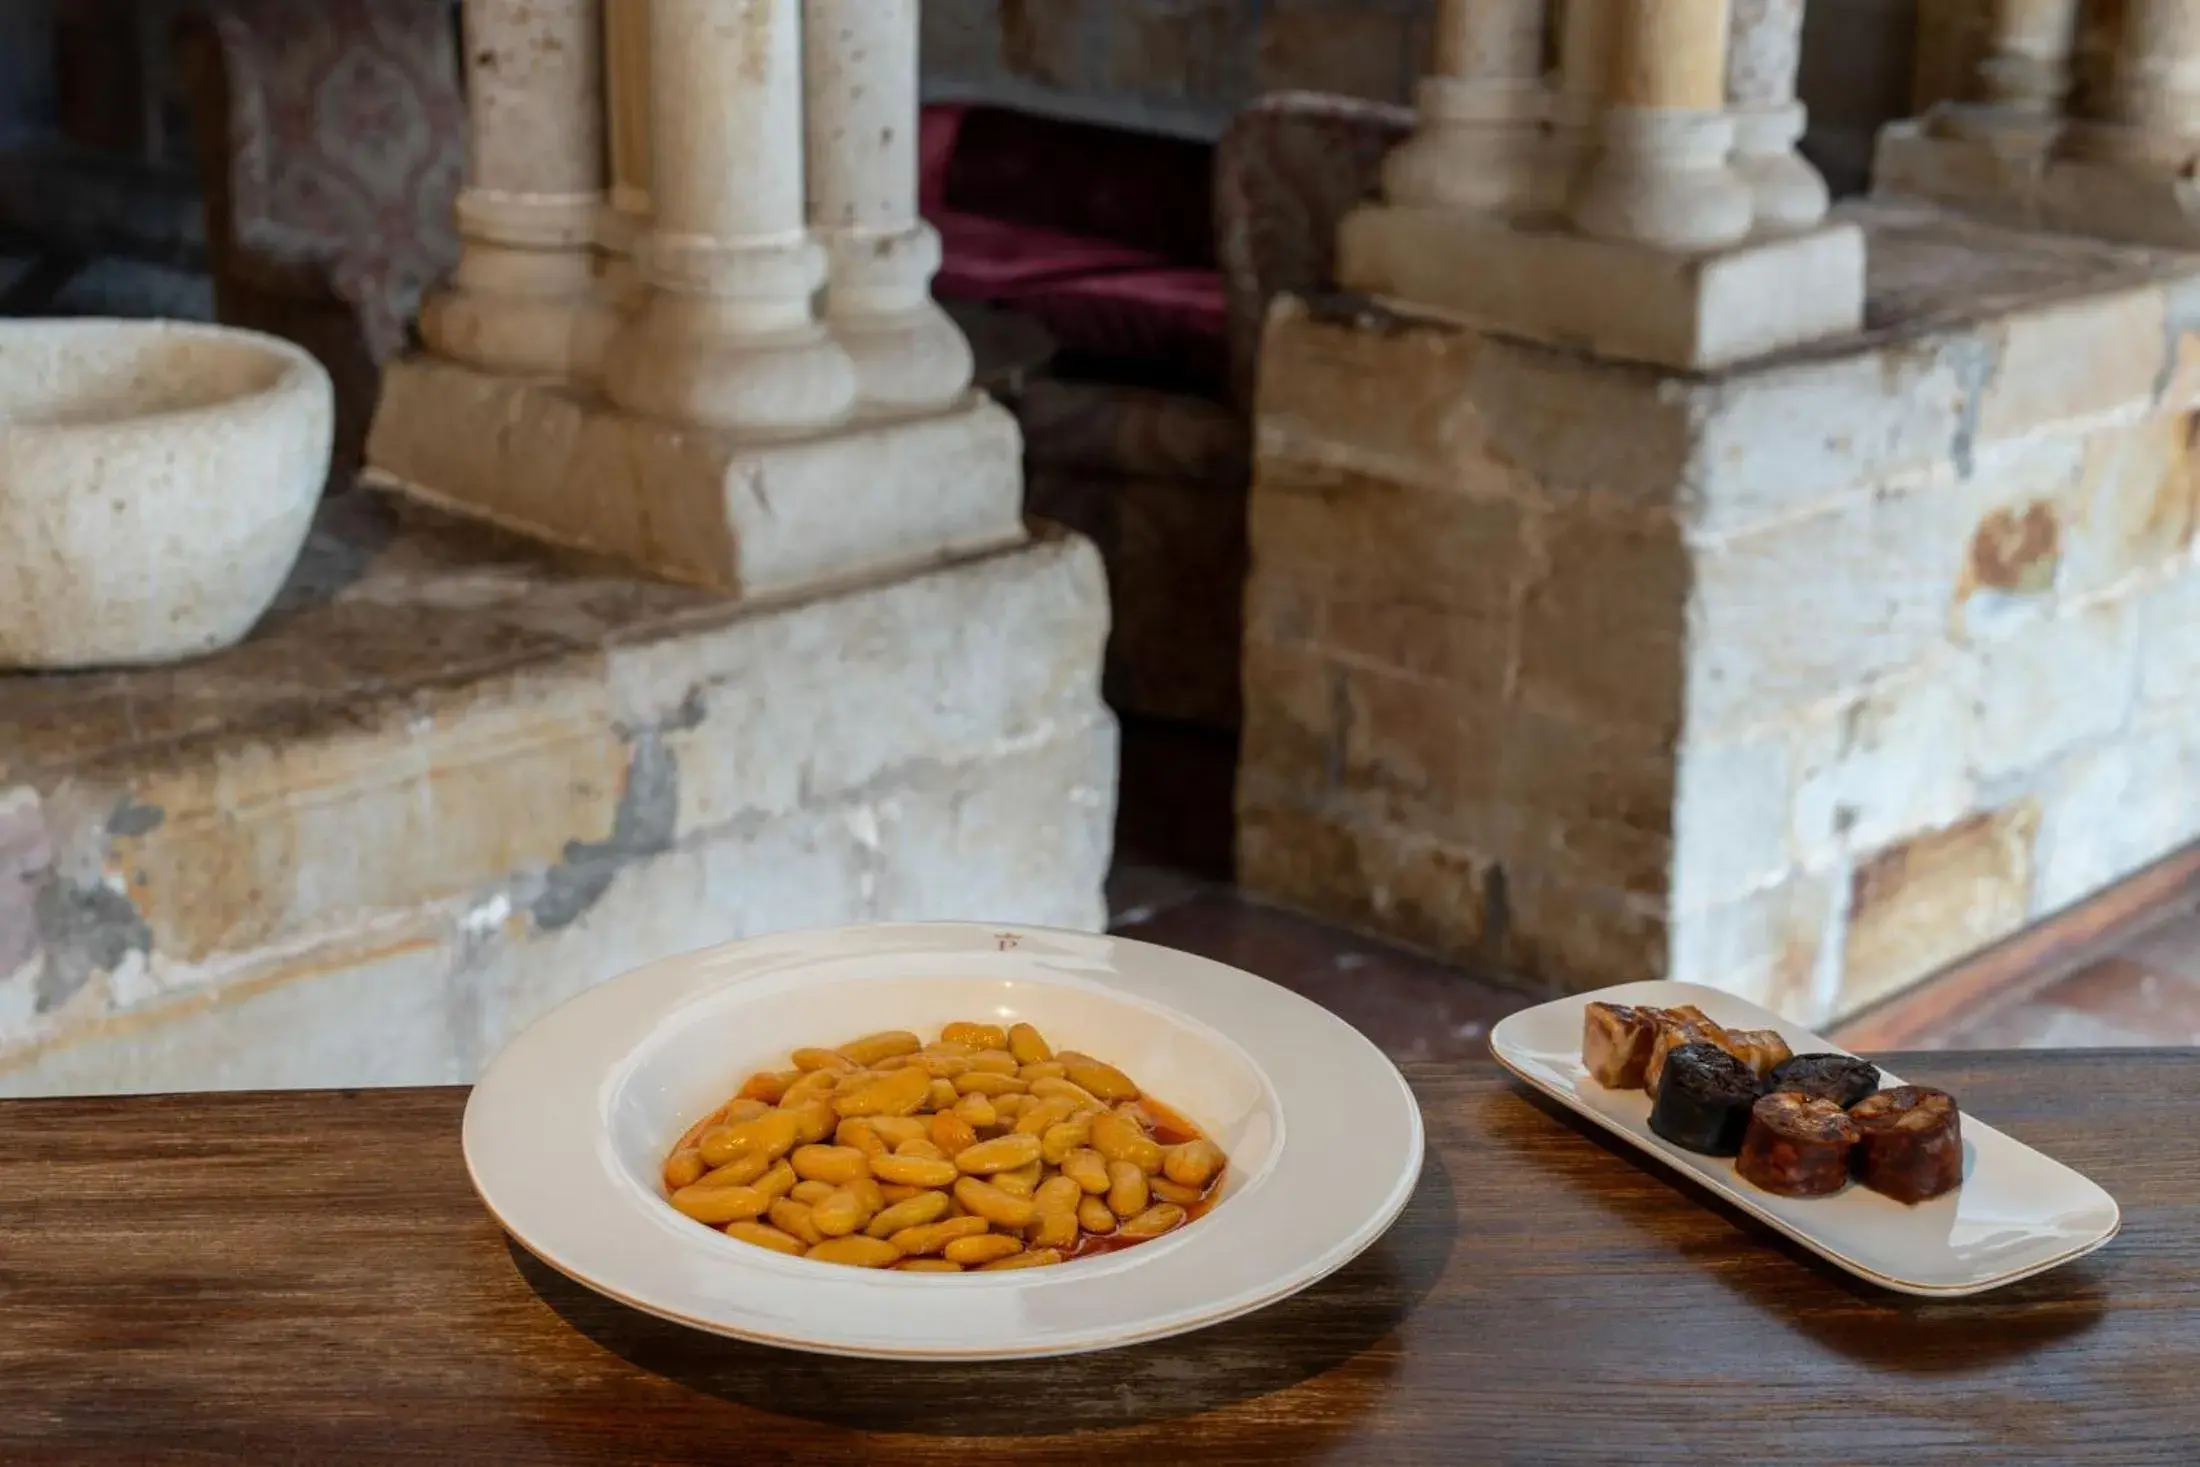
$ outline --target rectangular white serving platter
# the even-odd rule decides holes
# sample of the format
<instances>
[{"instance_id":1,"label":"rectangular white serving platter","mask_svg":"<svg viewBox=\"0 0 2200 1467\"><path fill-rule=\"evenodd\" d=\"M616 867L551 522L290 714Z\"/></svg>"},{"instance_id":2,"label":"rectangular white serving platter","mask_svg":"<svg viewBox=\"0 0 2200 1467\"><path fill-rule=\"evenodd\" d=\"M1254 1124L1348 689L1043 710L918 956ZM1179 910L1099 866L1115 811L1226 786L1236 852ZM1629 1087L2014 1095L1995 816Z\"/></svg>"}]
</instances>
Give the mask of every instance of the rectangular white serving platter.
<instances>
[{"instance_id":1,"label":"rectangular white serving platter","mask_svg":"<svg viewBox=\"0 0 2200 1467\"><path fill-rule=\"evenodd\" d=\"M1964 1181L1957 1191L1912 1208L1854 1184L1829 1199L1793 1199L1762 1191L1739 1176L1731 1159L1703 1156L1672 1145L1647 1128L1650 1100L1645 1092L1607 1090L1588 1075L1581 1058L1585 1006L1594 1001L1671 1007L1692 1003L1727 1028L1777 1030L1796 1054L1849 1052L1737 996L1697 985L1642 981L1558 1000L1507 1017L1491 1032L1495 1058L1520 1079L1849 1272L1886 1289L1930 1297L1955 1297L1985 1292L2096 1252L2116 1235L2122 1223L2117 1202L2090 1179L1992 1128L1963 1106ZM1906 1083L1883 1071L1885 1087Z\"/></svg>"}]
</instances>

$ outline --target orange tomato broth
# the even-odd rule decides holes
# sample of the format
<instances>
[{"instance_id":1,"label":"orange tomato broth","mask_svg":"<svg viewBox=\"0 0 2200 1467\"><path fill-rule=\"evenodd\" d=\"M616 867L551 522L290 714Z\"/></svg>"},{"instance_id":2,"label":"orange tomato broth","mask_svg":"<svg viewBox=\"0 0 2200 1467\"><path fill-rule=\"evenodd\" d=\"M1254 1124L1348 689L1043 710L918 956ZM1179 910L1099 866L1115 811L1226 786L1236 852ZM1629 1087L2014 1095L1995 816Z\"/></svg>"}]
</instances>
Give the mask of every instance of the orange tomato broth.
<instances>
[{"instance_id":1,"label":"orange tomato broth","mask_svg":"<svg viewBox=\"0 0 2200 1467\"><path fill-rule=\"evenodd\" d=\"M1152 1122L1153 1139L1162 1146L1174 1146L1205 1138L1203 1133L1178 1111L1148 1095L1142 1095L1136 1104ZM1081 1230L1077 1244L1062 1255L1065 1263L1124 1251L1158 1239L1126 1239L1118 1233L1095 1234ZM1184 1207L1187 1217L1184 1227L1189 1227L1208 1214L1217 1203L1229 1164L1227 1154L1198 1201ZM1174 1236L1181 1228L1161 1236Z\"/></svg>"}]
</instances>

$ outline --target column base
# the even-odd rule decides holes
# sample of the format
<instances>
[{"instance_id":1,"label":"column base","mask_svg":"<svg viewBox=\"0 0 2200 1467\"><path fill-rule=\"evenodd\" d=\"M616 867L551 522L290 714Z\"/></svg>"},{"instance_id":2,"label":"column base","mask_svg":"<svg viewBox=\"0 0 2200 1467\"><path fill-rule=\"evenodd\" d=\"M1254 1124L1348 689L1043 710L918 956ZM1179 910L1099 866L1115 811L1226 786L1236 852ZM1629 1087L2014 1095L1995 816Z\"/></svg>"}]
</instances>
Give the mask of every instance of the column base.
<instances>
[{"instance_id":1,"label":"column base","mask_svg":"<svg viewBox=\"0 0 2200 1467\"><path fill-rule=\"evenodd\" d=\"M1874 195L1932 203L1993 223L2130 244L2187 250L2200 248L2200 188L2178 168L2134 150L2120 150L2090 129L2069 131L2058 149L2051 134L2032 133L2018 146L1992 140L1946 135L1914 119L1889 125L1880 135L1875 156Z\"/></svg>"},{"instance_id":2,"label":"column base","mask_svg":"<svg viewBox=\"0 0 2200 1467\"><path fill-rule=\"evenodd\" d=\"M423 339L441 355L491 371L529 377L584 380L595 373L612 324L600 300L590 253L579 250L533 250L469 243L449 285L429 295L421 307L420 328Z\"/></svg>"},{"instance_id":3,"label":"column base","mask_svg":"<svg viewBox=\"0 0 2200 1467\"><path fill-rule=\"evenodd\" d=\"M886 233L852 229L824 234L829 270L826 328L854 364L860 409L869 414L898 414L935 409L960 397L972 383L973 353L961 330L933 300L930 289L941 263L941 242L934 227L921 221L906 229Z\"/></svg>"},{"instance_id":4,"label":"column base","mask_svg":"<svg viewBox=\"0 0 2200 1467\"><path fill-rule=\"evenodd\" d=\"M1375 206L1350 215L1340 233L1339 277L1348 288L1395 300L1408 309L1535 341L1581 349L1596 355L1685 370L1720 368L1801 344L1858 331L1862 327L1865 253L1862 234L1853 224L1833 223L1798 233L1752 239L1699 254L1680 254L1639 244L1588 238L1554 220L1505 223L1466 211Z\"/></svg>"},{"instance_id":5,"label":"column base","mask_svg":"<svg viewBox=\"0 0 2200 1467\"><path fill-rule=\"evenodd\" d=\"M928 300L911 310L895 313L854 313L830 316L827 329L855 366L860 409L867 415L897 415L936 408L968 391L974 368L973 353L959 326L936 304Z\"/></svg>"},{"instance_id":6,"label":"column base","mask_svg":"<svg viewBox=\"0 0 2200 1467\"><path fill-rule=\"evenodd\" d=\"M1385 196L1422 206L1471 208L1499 214L1545 205L1550 188L1545 141L1548 100L1542 86L1517 83L1472 83L1431 76L1419 88L1419 125L1414 135L1390 154L1382 169Z\"/></svg>"},{"instance_id":7,"label":"column base","mask_svg":"<svg viewBox=\"0 0 2200 1467\"><path fill-rule=\"evenodd\" d=\"M724 304L710 298L654 289L607 345L602 377L609 395L625 408L670 422L750 434L796 434L824 430L849 419L855 408L857 384L847 353L814 321L775 330L750 330L725 319L747 303Z\"/></svg>"},{"instance_id":8,"label":"column base","mask_svg":"<svg viewBox=\"0 0 2200 1467\"><path fill-rule=\"evenodd\" d=\"M614 557L666 580L705 586L748 600L775 598L875 573L920 566L1023 541L1021 439L1012 417L981 394L968 393L942 412L769 442L640 417L573 388L498 376L429 356L413 356L390 364L368 446L367 481L447 510L558 545Z\"/></svg>"},{"instance_id":9,"label":"column base","mask_svg":"<svg viewBox=\"0 0 2200 1467\"><path fill-rule=\"evenodd\" d=\"M1829 188L1819 173L1796 149L1806 130L1807 115L1800 103L1782 106L1732 109L1729 114L1735 129L1735 149L1729 166L1752 195L1754 227L1758 232L1806 229L1824 220L1830 206Z\"/></svg>"}]
</instances>

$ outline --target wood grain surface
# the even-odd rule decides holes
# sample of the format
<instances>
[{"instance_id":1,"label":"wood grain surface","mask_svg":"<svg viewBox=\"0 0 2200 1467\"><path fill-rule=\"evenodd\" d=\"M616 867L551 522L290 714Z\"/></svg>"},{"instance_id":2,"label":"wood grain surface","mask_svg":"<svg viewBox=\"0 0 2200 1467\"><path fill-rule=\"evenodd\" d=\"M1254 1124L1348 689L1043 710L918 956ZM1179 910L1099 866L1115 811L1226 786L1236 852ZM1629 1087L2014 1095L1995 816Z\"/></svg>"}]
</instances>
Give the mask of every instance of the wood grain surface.
<instances>
[{"instance_id":1,"label":"wood grain surface","mask_svg":"<svg viewBox=\"0 0 2200 1467\"><path fill-rule=\"evenodd\" d=\"M824 1360L721 1341L624 1310L542 1268L500 1236L471 1193L458 1148L462 1090L0 1103L0 1462L810 1463L952 1464L1174 1462L2193 1463L2200 1424L2200 1052L1910 1056L1895 1063L1911 1079L1950 1087L1982 1117L2092 1175L2123 1203L2125 1232L2095 1257L1975 1300L1928 1303L1880 1293L1798 1252L1664 1172L1579 1129L1481 1063L1412 1069L1432 1143L1422 1186L1391 1235L1329 1282L1259 1315L1182 1339L1111 1354L1031 1364L924 1367Z\"/></svg>"}]
</instances>

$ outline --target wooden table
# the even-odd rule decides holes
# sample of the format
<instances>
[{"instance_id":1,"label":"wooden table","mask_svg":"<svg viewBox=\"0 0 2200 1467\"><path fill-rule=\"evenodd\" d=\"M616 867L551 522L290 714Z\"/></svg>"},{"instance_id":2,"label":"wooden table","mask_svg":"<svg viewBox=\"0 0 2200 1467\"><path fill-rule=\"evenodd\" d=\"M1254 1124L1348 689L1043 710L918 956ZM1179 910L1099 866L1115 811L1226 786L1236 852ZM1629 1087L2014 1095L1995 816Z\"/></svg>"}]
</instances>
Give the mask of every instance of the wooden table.
<instances>
[{"instance_id":1,"label":"wooden table","mask_svg":"<svg viewBox=\"0 0 2200 1467\"><path fill-rule=\"evenodd\" d=\"M2123 1203L2124 1235L2094 1258L1969 1302L1905 1301L1851 1281L1561 1120L1482 1063L1414 1069L1432 1148L1420 1191L1387 1239L1328 1283L1257 1316L1159 1346L1059 1362L938 1368L821 1360L716 1340L622 1310L555 1276L506 1243L471 1196L457 1146L462 1090L0 1103L0 1462L864 1462L992 1467L1007 1463L1908 1463L1923 1461L2179 1463L2200 1459L2200 1053L1910 1056L1901 1073L1952 1088L1984 1116L2095 1176Z\"/></svg>"}]
</instances>

